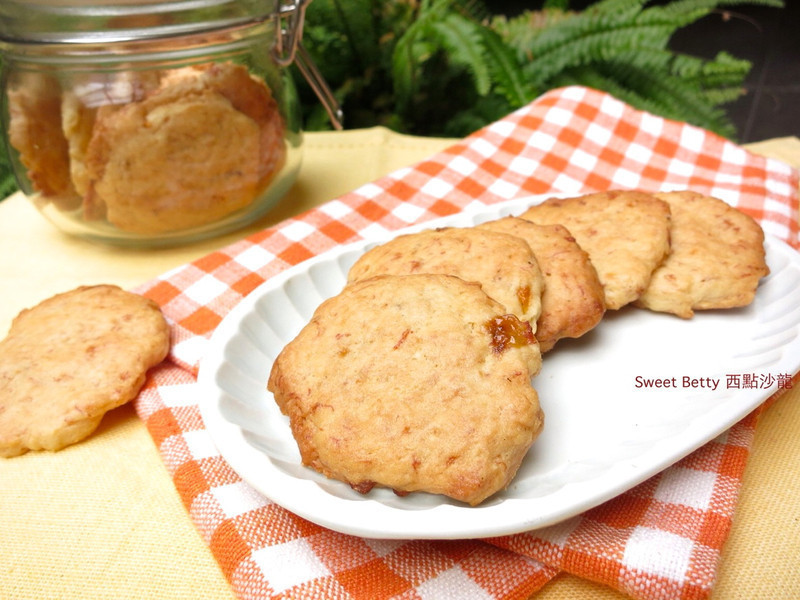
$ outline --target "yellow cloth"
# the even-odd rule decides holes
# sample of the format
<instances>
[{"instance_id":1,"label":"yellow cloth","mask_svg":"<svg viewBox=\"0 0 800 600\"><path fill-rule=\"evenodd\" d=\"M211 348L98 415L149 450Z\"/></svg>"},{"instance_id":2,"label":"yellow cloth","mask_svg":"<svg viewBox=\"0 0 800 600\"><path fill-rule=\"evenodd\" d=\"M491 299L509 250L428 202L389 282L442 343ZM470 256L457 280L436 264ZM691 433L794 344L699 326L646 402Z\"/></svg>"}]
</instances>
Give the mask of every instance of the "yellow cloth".
<instances>
[{"instance_id":1,"label":"yellow cloth","mask_svg":"<svg viewBox=\"0 0 800 600\"><path fill-rule=\"evenodd\" d=\"M233 599L233 594L205 544L186 513L150 437L130 405L111 412L95 434L82 443L55 453L33 453L12 459L0 459L0 597L4 600L157 598L163 600L198 598ZM61 235L18 193L0 204L0 336L4 334L15 314L51 295L83 284L115 283L128 288L269 225L335 197L392 170L419 160L451 144L451 140L408 137L377 129L306 135L305 159L298 182L278 208L248 229L217 239L177 249L142 251L107 248ZM800 493L800 393L795 388L767 411L758 429L730 539L726 545L714 599L800 598L800 522L797 499ZM620 599L621 593L562 574L536 595L537 599ZM800 166L800 139L788 138L751 145L750 149Z\"/></svg>"}]
</instances>

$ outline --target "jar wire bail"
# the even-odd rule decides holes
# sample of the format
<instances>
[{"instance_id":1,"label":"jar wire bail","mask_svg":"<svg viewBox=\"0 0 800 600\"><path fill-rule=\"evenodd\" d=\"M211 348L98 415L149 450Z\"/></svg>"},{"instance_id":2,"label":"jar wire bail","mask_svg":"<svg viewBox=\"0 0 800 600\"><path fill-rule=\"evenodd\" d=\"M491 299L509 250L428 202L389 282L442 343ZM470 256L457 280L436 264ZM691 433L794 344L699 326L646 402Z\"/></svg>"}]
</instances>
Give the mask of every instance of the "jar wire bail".
<instances>
[{"instance_id":1,"label":"jar wire bail","mask_svg":"<svg viewBox=\"0 0 800 600\"><path fill-rule=\"evenodd\" d=\"M335 130L343 130L343 112L333 93L307 51L302 44L302 37L306 6L311 0L280 0L278 9L275 13L276 25L276 42L272 52L275 60L282 68L294 63L311 87L324 107Z\"/></svg>"}]
</instances>

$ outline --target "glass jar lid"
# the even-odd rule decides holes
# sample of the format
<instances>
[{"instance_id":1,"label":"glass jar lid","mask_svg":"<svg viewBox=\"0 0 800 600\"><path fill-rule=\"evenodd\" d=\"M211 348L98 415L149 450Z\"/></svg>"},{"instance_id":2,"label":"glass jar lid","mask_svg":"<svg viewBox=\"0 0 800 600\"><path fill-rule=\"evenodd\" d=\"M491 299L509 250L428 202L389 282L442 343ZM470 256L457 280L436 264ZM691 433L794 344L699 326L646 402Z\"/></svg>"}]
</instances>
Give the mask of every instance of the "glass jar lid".
<instances>
[{"instance_id":1,"label":"glass jar lid","mask_svg":"<svg viewBox=\"0 0 800 600\"><path fill-rule=\"evenodd\" d=\"M294 63L306 79L324 106L335 129L342 129L342 112L336 99L301 43L305 9L310 0L103 0L3 0L0 4L0 51L13 50L28 55L42 54L50 58L56 54L51 47L60 45L84 49L75 55L82 59L91 54L98 60L105 53L114 54L123 50L112 44L144 42L235 29L246 29L263 24L273 38L271 52L276 63L285 68Z\"/></svg>"},{"instance_id":2,"label":"glass jar lid","mask_svg":"<svg viewBox=\"0 0 800 600\"><path fill-rule=\"evenodd\" d=\"M278 0L177 0L173 1L153 0L106 0L102 2L83 0L4 0L0 5L0 40L15 43L110 43L176 36L210 31L255 23L272 18L278 9Z\"/></svg>"}]
</instances>

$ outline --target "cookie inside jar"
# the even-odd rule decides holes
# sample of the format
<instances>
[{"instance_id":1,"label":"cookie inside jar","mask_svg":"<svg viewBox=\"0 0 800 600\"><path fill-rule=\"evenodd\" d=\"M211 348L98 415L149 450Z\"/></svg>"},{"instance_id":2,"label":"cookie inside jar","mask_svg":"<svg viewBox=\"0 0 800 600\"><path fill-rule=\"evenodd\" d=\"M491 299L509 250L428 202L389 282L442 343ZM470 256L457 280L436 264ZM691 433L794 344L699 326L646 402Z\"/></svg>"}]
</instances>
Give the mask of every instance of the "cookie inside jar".
<instances>
[{"instance_id":1,"label":"cookie inside jar","mask_svg":"<svg viewBox=\"0 0 800 600\"><path fill-rule=\"evenodd\" d=\"M7 140L21 188L45 216L68 233L119 245L154 246L189 242L237 229L259 219L289 190L299 167L303 139L291 81L285 70L272 61L267 42L219 34L201 36L177 51L176 41L148 45L146 52L135 42L118 55L108 50L81 62L80 57L56 54L10 62L4 96Z\"/></svg>"}]
</instances>

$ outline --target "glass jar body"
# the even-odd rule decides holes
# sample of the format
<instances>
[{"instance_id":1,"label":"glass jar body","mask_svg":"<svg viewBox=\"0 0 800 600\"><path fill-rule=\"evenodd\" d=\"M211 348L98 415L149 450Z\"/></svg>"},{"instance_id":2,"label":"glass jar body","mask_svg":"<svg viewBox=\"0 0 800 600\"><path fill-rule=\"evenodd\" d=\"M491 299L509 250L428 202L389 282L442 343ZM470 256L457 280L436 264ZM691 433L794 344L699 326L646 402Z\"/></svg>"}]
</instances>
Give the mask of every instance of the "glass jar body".
<instances>
[{"instance_id":1,"label":"glass jar body","mask_svg":"<svg viewBox=\"0 0 800 600\"><path fill-rule=\"evenodd\" d=\"M212 31L128 40L69 43L4 43L3 51L2 100L4 140L20 187L44 216L65 232L101 242L140 247L188 243L243 227L265 214L292 187L302 156L302 135L297 98L289 72L273 60L274 21L266 20Z\"/></svg>"}]
</instances>

